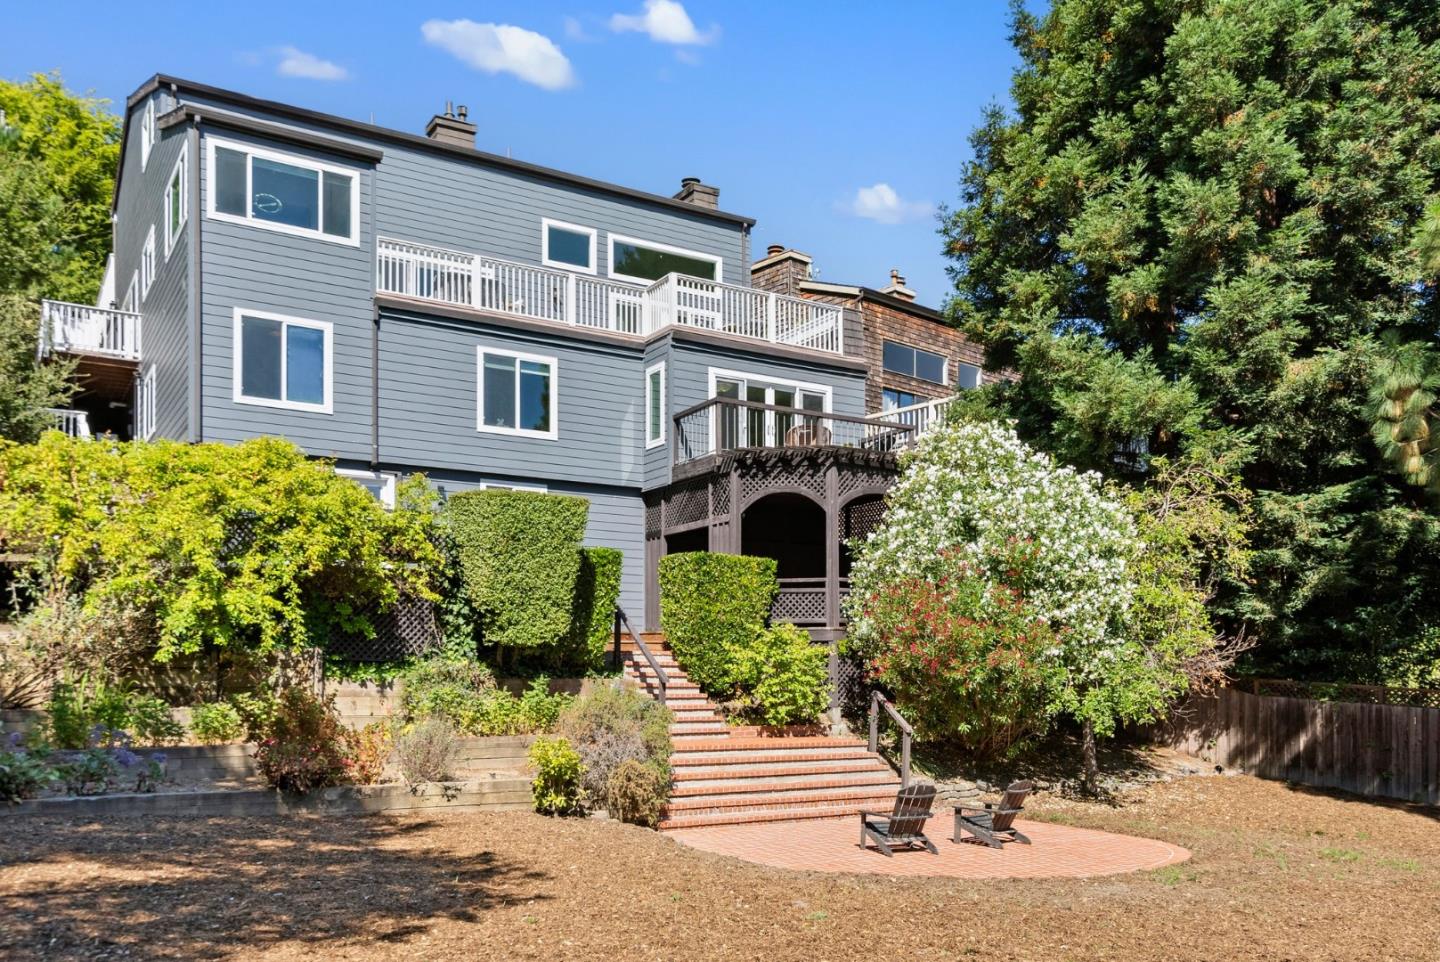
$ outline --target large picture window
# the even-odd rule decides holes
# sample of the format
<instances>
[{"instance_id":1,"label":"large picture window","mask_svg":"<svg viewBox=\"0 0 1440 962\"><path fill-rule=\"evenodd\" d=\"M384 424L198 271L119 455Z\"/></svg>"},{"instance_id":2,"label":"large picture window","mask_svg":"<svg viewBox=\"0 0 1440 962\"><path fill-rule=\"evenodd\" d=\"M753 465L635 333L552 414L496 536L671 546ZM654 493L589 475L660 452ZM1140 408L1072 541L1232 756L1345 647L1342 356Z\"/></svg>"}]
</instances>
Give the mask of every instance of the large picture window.
<instances>
[{"instance_id":1,"label":"large picture window","mask_svg":"<svg viewBox=\"0 0 1440 962\"><path fill-rule=\"evenodd\" d=\"M358 173L298 157L211 139L209 213L217 219L239 222L272 230L358 244Z\"/></svg>"},{"instance_id":2,"label":"large picture window","mask_svg":"<svg viewBox=\"0 0 1440 962\"><path fill-rule=\"evenodd\" d=\"M542 264L592 274L596 273L596 241L597 233L594 229L547 219L542 219Z\"/></svg>"},{"instance_id":3,"label":"large picture window","mask_svg":"<svg viewBox=\"0 0 1440 962\"><path fill-rule=\"evenodd\" d=\"M235 316L235 347L234 398L237 402L302 410L329 414L332 409L332 325L328 323L236 308Z\"/></svg>"},{"instance_id":4,"label":"large picture window","mask_svg":"<svg viewBox=\"0 0 1440 962\"><path fill-rule=\"evenodd\" d=\"M673 273L719 281L722 275L722 259L696 252L614 235L609 237L610 275L621 279L647 283Z\"/></svg>"},{"instance_id":5,"label":"large picture window","mask_svg":"<svg viewBox=\"0 0 1440 962\"><path fill-rule=\"evenodd\" d=\"M477 349L478 382L478 408L477 429L484 432L512 434L553 439L558 437L557 398L556 382L559 363L552 357L516 353L481 347Z\"/></svg>"},{"instance_id":6,"label":"large picture window","mask_svg":"<svg viewBox=\"0 0 1440 962\"><path fill-rule=\"evenodd\" d=\"M888 340L883 342L883 366L885 371L928 381L939 384L946 384L946 360L942 355Z\"/></svg>"}]
</instances>

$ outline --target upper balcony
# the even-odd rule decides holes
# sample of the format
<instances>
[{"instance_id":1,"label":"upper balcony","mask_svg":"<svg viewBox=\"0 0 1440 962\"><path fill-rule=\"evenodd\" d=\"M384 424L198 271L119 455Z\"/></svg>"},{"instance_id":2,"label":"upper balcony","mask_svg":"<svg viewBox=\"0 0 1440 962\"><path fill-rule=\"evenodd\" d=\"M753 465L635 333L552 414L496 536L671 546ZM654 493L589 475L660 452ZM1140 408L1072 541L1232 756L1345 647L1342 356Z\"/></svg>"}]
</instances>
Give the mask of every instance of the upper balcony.
<instances>
[{"instance_id":1,"label":"upper balcony","mask_svg":"<svg viewBox=\"0 0 1440 962\"><path fill-rule=\"evenodd\" d=\"M383 238L378 239L376 291L590 329L646 337L672 325L705 330L770 343L834 354L843 354L843 312L839 306L672 273L647 286Z\"/></svg>"},{"instance_id":2,"label":"upper balcony","mask_svg":"<svg viewBox=\"0 0 1440 962\"><path fill-rule=\"evenodd\" d=\"M38 356L42 359L56 352L131 362L139 361L141 357L141 314L49 300L43 303L38 350Z\"/></svg>"}]
</instances>

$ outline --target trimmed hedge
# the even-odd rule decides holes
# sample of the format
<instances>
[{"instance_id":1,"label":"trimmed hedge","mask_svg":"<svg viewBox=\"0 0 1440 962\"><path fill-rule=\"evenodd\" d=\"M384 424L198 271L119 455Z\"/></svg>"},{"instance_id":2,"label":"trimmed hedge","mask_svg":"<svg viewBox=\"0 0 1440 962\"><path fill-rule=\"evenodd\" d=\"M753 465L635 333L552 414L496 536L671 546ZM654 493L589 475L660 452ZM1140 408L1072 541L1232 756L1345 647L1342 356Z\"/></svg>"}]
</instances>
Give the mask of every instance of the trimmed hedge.
<instances>
[{"instance_id":1,"label":"trimmed hedge","mask_svg":"<svg viewBox=\"0 0 1440 962\"><path fill-rule=\"evenodd\" d=\"M447 508L465 589L482 622L485 643L503 649L533 650L563 642L570 637L576 587L581 565L580 545L588 515L589 501L581 497L496 489L457 493L449 498Z\"/></svg>"},{"instance_id":2,"label":"trimmed hedge","mask_svg":"<svg viewBox=\"0 0 1440 962\"><path fill-rule=\"evenodd\" d=\"M733 652L748 646L766 621L778 587L776 561L768 558L703 552L685 552L666 556L659 561L661 624L678 660L684 665L689 678L710 695L729 696L739 681Z\"/></svg>"},{"instance_id":3,"label":"trimmed hedge","mask_svg":"<svg viewBox=\"0 0 1440 962\"><path fill-rule=\"evenodd\" d=\"M574 597L574 609L572 617L572 649L575 661L587 668L595 669L600 667L613 638L614 611L618 602L621 586L623 554L619 549L604 547L581 548L579 572Z\"/></svg>"}]
</instances>

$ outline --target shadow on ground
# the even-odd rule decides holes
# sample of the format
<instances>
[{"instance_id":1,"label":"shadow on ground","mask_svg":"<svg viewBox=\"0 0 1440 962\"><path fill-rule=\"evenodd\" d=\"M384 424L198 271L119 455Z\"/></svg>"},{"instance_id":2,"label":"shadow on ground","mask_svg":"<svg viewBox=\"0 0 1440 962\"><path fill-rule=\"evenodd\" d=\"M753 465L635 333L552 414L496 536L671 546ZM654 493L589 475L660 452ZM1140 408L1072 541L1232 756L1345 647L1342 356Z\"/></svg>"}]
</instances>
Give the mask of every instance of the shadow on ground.
<instances>
[{"instance_id":1,"label":"shadow on ground","mask_svg":"<svg viewBox=\"0 0 1440 962\"><path fill-rule=\"evenodd\" d=\"M494 906L546 898L539 891L547 876L489 850L462 858L409 837L444 838L435 819L396 820L376 816L335 819L306 818L132 819L76 824L59 831L29 819L7 820L0 869L18 884L0 890L0 958L233 958L276 942L325 943L327 952L349 940L400 942L444 919L472 921Z\"/></svg>"}]
</instances>

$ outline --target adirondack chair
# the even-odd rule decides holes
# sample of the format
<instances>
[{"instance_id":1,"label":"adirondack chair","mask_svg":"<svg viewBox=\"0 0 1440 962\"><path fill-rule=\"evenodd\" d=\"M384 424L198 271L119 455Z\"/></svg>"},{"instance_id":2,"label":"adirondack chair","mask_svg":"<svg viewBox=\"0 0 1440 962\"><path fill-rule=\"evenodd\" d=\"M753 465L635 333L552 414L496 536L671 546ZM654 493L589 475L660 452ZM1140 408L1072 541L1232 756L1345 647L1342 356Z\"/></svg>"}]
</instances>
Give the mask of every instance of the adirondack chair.
<instances>
[{"instance_id":1,"label":"adirondack chair","mask_svg":"<svg viewBox=\"0 0 1440 962\"><path fill-rule=\"evenodd\" d=\"M888 857L893 856L893 846L922 847L937 855L939 851L923 832L925 822L932 814L931 809L936 793L934 785L911 785L898 793L892 811L888 813L861 811L861 824L860 847L867 848L867 838L872 839L880 852Z\"/></svg>"},{"instance_id":2,"label":"adirondack chair","mask_svg":"<svg viewBox=\"0 0 1440 962\"><path fill-rule=\"evenodd\" d=\"M1022 809L1024 800L1033 789L1033 784L1027 779L1010 784L999 803L983 803L983 807L956 806L954 810L954 830L953 841L957 843L962 841L967 831L979 841L993 848L1001 848L1004 841L1014 841L1029 845L1030 840L1012 826L1016 816Z\"/></svg>"}]
</instances>

